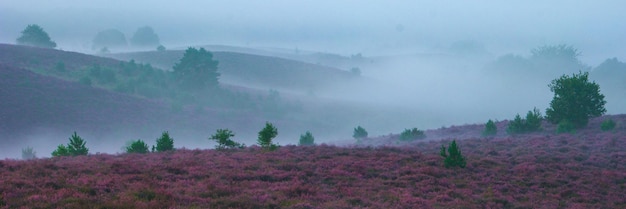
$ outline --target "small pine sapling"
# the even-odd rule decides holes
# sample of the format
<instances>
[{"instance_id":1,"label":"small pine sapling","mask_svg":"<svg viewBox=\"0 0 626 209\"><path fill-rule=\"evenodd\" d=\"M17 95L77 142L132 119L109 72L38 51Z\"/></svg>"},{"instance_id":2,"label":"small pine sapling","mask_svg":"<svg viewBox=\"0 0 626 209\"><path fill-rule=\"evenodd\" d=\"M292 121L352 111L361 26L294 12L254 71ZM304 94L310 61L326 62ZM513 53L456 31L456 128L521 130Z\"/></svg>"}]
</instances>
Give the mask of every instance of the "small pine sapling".
<instances>
[{"instance_id":1,"label":"small pine sapling","mask_svg":"<svg viewBox=\"0 0 626 209\"><path fill-rule=\"evenodd\" d=\"M235 136L235 135L231 130L225 129L218 129L215 134L210 137L209 140L213 140L217 142L216 149L219 150L231 149L236 148L240 148L240 149L245 147L245 145L243 144L238 143L230 139L230 138Z\"/></svg>"},{"instance_id":2,"label":"small pine sapling","mask_svg":"<svg viewBox=\"0 0 626 209\"><path fill-rule=\"evenodd\" d=\"M85 145L86 143L80 136L79 137L75 131L74 134L70 137L70 141L68 145L67 144L67 149L70 154L70 155L74 156L83 155L87 155L88 153L88 147L87 149Z\"/></svg>"},{"instance_id":3,"label":"small pine sapling","mask_svg":"<svg viewBox=\"0 0 626 209\"><path fill-rule=\"evenodd\" d=\"M368 133L363 127L359 126L355 127L353 133L353 138L357 139L357 140L361 139L366 138L368 137Z\"/></svg>"},{"instance_id":4,"label":"small pine sapling","mask_svg":"<svg viewBox=\"0 0 626 209\"><path fill-rule=\"evenodd\" d=\"M456 143L456 140L453 140L449 146L447 150L448 153L446 153L446 147L442 145L440 152L440 155L445 158L444 161L444 166L447 168L454 167L459 166L457 167L463 168L466 166L466 162L464 157L462 155Z\"/></svg>"},{"instance_id":5,"label":"small pine sapling","mask_svg":"<svg viewBox=\"0 0 626 209\"><path fill-rule=\"evenodd\" d=\"M601 130L604 131L609 131L613 130L616 126L616 122L614 120L610 119L606 120L601 123Z\"/></svg>"},{"instance_id":6,"label":"small pine sapling","mask_svg":"<svg viewBox=\"0 0 626 209\"><path fill-rule=\"evenodd\" d=\"M36 153L32 147L27 147L23 149L22 150L22 159L25 160L36 159Z\"/></svg>"},{"instance_id":7,"label":"small pine sapling","mask_svg":"<svg viewBox=\"0 0 626 209\"><path fill-rule=\"evenodd\" d=\"M299 142L299 146L311 146L315 145L314 140L314 138L311 132L307 131L306 133L300 136Z\"/></svg>"},{"instance_id":8,"label":"small pine sapling","mask_svg":"<svg viewBox=\"0 0 626 209\"><path fill-rule=\"evenodd\" d=\"M165 132L163 132L161 137L156 140L156 147L153 146L153 153L156 149L157 152L162 152L167 151L174 150L174 140L169 134L166 130Z\"/></svg>"},{"instance_id":9,"label":"small pine sapling","mask_svg":"<svg viewBox=\"0 0 626 209\"><path fill-rule=\"evenodd\" d=\"M258 133L258 138L257 142L259 146L268 151L272 151L277 149L279 146L276 144L272 143L272 139L276 137L278 133L276 128L271 123L267 122L264 128Z\"/></svg>"},{"instance_id":10,"label":"small pine sapling","mask_svg":"<svg viewBox=\"0 0 626 209\"><path fill-rule=\"evenodd\" d=\"M62 144L60 145L58 145L57 149L52 152L51 155L54 157L66 156L70 156L70 154L66 146Z\"/></svg>"},{"instance_id":11,"label":"small pine sapling","mask_svg":"<svg viewBox=\"0 0 626 209\"><path fill-rule=\"evenodd\" d=\"M497 134L497 127L494 122L491 119L485 124L485 128L482 133L483 136L493 136Z\"/></svg>"},{"instance_id":12,"label":"small pine sapling","mask_svg":"<svg viewBox=\"0 0 626 209\"><path fill-rule=\"evenodd\" d=\"M134 141L127 147L126 148L126 152L129 153L139 153L143 154L144 153L148 153L149 151L148 145L143 141L139 139L135 141Z\"/></svg>"}]
</instances>

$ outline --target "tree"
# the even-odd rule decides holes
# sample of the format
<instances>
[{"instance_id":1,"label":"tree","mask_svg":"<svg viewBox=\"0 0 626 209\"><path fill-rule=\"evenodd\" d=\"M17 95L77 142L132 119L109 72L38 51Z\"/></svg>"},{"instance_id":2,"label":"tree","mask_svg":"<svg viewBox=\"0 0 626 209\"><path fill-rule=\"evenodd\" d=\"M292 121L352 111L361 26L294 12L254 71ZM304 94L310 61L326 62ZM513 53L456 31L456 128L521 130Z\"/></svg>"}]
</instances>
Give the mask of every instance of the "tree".
<instances>
[{"instance_id":1,"label":"tree","mask_svg":"<svg viewBox=\"0 0 626 209\"><path fill-rule=\"evenodd\" d=\"M520 134L533 132L541 130L541 123L543 118L540 112L536 107L532 111L528 111L525 119L522 119L518 113L513 120L508 123L507 129L507 133L512 134Z\"/></svg>"},{"instance_id":2,"label":"tree","mask_svg":"<svg viewBox=\"0 0 626 209\"><path fill-rule=\"evenodd\" d=\"M483 136L493 136L497 134L497 127L494 122L491 119L485 124L485 128L482 133Z\"/></svg>"},{"instance_id":3,"label":"tree","mask_svg":"<svg viewBox=\"0 0 626 209\"><path fill-rule=\"evenodd\" d=\"M23 149L22 150L22 159L25 160L36 159L36 153L32 147L27 147Z\"/></svg>"},{"instance_id":4,"label":"tree","mask_svg":"<svg viewBox=\"0 0 626 209\"><path fill-rule=\"evenodd\" d=\"M18 38L17 39L17 44L24 45L40 47L47 48L54 48L57 46L55 42L51 40L49 36L40 26L36 24L31 24L33 25L28 25L21 33L22 35Z\"/></svg>"},{"instance_id":5,"label":"tree","mask_svg":"<svg viewBox=\"0 0 626 209\"><path fill-rule=\"evenodd\" d=\"M260 146L264 149L270 151L272 151L278 148L278 145L272 143L272 139L276 137L278 133L276 128L271 123L267 122L266 122L265 126L258 134L258 138L257 142L259 146Z\"/></svg>"},{"instance_id":6,"label":"tree","mask_svg":"<svg viewBox=\"0 0 626 209\"><path fill-rule=\"evenodd\" d=\"M466 162L460 151L457 146L456 141L457 140L453 140L450 144L447 150L448 154L446 152L446 147L443 145L441 146L440 155L445 158L444 161L444 166L447 168L454 167L459 166L457 167L463 168L466 166Z\"/></svg>"},{"instance_id":7,"label":"tree","mask_svg":"<svg viewBox=\"0 0 626 209\"><path fill-rule=\"evenodd\" d=\"M216 149L221 150L236 148L243 148L246 146L243 144L241 144L234 141L229 138L236 136L235 135L231 130L225 129L218 129L215 134L210 137L209 139L217 142Z\"/></svg>"},{"instance_id":8,"label":"tree","mask_svg":"<svg viewBox=\"0 0 626 209\"><path fill-rule=\"evenodd\" d=\"M74 134L69 138L70 142L66 146L62 144L57 147L57 149L52 152L52 156L54 157L63 156L68 156L87 155L88 153L88 148L84 147L86 143L80 136L79 137L75 131Z\"/></svg>"},{"instance_id":9,"label":"tree","mask_svg":"<svg viewBox=\"0 0 626 209\"><path fill-rule=\"evenodd\" d=\"M217 72L218 61L213 60L213 54L202 48L198 50L194 48L188 48L178 63L173 66L173 72L180 87L186 90L202 90L213 87L217 87L218 83L218 78L221 74Z\"/></svg>"},{"instance_id":10,"label":"tree","mask_svg":"<svg viewBox=\"0 0 626 209\"><path fill-rule=\"evenodd\" d=\"M139 153L143 154L144 153L148 153L149 151L148 145L143 141L139 139L135 141L134 141L128 146L126 148L126 152L129 153Z\"/></svg>"},{"instance_id":11,"label":"tree","mask_svg":"<svg viewBox=\"0 0 626 209\"><path fill-rule=\"evenodd\" d=\"M315 145L314 140L314 138L311 132L307 131L306 133L300 136L299 142L299 146L311 146Z\"/></svg>"},{"instance_id":12,"label":"tree","mask_svg":"<svg viewBox=\"0 0 626 209\"><path fill-rule=\"evenodd\" d=\"M158 36L150 26L145 26L137 29L137 30L130 39L131 44L138 47L155 47L160 45L160 41Z\"/></svg>"},{"instance_id":13,"label":"tree","mask_svg":"<svg viewBox=\"0 0 626 209\"><path fill-rule=\"evenodd\" d=\"M588 82L588 72L580 72L577 74L572 74L572 76L564 75L557 79L553 80L549 86L554 95L549 107L546 111L546 116L547 120L554 124L557 124L564 120L571 122L575 128L581 128L586 126L590 117L595 117L600 116L606 112L605 105L604 95L600 93L599 85L594 82Z\"/></svg>"},{"instance_id":14,"label":"tree","mask_svg":"<svg viewBox=\"0 0 626 209\"><path fill-rule=\"evenodd\" d=\"M68 145L67 144L67 149L70 154L70 155L74 156L81 155L87 155L88 153L88 147L87 149L85 145L86 143L80 136L79 137L75 131L74 134L70 137L70 141Z\"/></svg>"},{"instance_id":15,"label":"tree","mask_svg":"<svg viewBox=\"0 0 626 209\"><path fill-rule=\"evenodd\" d=\"M174 150L174 139L170 137L168 132L166 131L164 132L163 132L161 137L156 140L156 145L155 150L158 152L162 152L167 151Z\"/></svg>"},{"instance_id":16,"label":"tree","mask_svg":"<svg viewBox=\"0 0 626 209\"><path fill-rule=\"evenodd\" d=\"M368 135L368 133L363 127L359 126L358 126L354 129L353 134L353 138L358 139L366 138Z\"/></svg>"},{"instance_id":17,"label":"tree","mask_svg":"<svg viewBox=\"0 0 626 209\"><path fill-rule=\"evenodd\" d=\"M110 29L102 31L101 31L97 33L93 40L93 44L92 49L96 50L101 49L105 49L106 47L106 50L107 54L109 50L114 48L125 47L127 46L127 43L125 35L120 31L116 29ZM100 51L103 52L103 50Z\"/></svg>"},{"instance_id":18,"label":"tree","mask_svg":"<svg viewBox=\"0 0 626 209\"><path fill-rule=\"evenodd\" d=\"M414 129L405 129L400 135L400 140L406 141L410 141L418 139L422 139L426 138L426 136L423 131L416 128L412 128Z\"/></svg>"}]
</instances>

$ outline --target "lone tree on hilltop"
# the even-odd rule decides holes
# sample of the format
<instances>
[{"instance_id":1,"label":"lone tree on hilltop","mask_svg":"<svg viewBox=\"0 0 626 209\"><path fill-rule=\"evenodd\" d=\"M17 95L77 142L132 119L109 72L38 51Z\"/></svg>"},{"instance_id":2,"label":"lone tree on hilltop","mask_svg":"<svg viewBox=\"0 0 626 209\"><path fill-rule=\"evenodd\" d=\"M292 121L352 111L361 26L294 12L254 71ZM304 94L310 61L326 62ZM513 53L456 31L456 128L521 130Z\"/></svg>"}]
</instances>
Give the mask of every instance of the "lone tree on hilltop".
<instances>
[{"instance_id":1,"label":"lone tree on hilltop","mask_svg":"<svg viewBox=\"0 0 626 209\"><path fill-rule=\"evenodd\" d=\"M600 93L599 85L594 82L588 82L588 72L580 72L577 74L573 74L572 76L564 75L557 79L553 80L549 86L554 95L549 107L546 111L546 116L547 120L554 124L556 124L567 121L573 124L575 128L581 128L586 126L590 117L595 117L600 116L606 112L605 105L604 95Z\"/></svg>"},{"instance_id":2,"label":"lone tree on hilltop","mask_svg":"<svg viewBox=\"0 0 626 209\"><path fill-rule=\"evenodd\" d=\"M306 131L306 133L300 136L299 142L299 146L311 146L315 145L314 138L314 137L310 131Z\"/></svg>"},{"instance_id":3,"label":"lone tree on hilltop","mask_svg":"<svg viewBox=\"0 0 626 209\"><path fill-rule=\"evenodd\" d=\"M203 48L198 49L192 48L188 48L178 63L173 66L173 72L177 80L178 84L182 89L189 90L196 90L194 91L203 90L209 88L214 88L218 86L218 78L221 74L217 72L218 61L213 60L213 54Z\"/></svg>"},{"instance_id":4,"label":"lone tree on hilltop","mask_svg":"<svg viewBox=\"0 0 626 209\"><path fill-rule=\"evenodd\" d=\"M129 153L141 153L141 154L149 152L148 145L143 141L139 139L135 141L132 141L130 145L126 147L126 152Z\"/></svg>"},{"instance_id":5,"label":"lone tree on hilltop","mask_svg":"<svg viewBox=\"0 0 626 209\"><path fill-rule=\"evenodd\" d=\"M49 36L39 25L35 24L31 25L28 25L21 33L22 35L16 40L18 45L24 45L40 47L47 48L54 48L57 46L55 42L51 40Z\"/></svg>"}]
</instances>

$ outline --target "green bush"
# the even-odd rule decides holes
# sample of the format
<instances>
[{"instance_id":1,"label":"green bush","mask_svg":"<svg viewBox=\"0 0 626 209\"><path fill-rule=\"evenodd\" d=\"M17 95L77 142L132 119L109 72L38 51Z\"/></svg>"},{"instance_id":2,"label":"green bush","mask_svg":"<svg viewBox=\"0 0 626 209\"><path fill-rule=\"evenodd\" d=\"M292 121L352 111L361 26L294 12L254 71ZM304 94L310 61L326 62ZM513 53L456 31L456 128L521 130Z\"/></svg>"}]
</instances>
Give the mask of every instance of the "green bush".
<instances>
[{"instance_id":1,"label":"green bush","mask_svg":"<svg viewBox=\"0 0 626 209\"><path fill-rule=\"evenodd\" d=\"M22 150L22 159L25 160L36 159L36 153L32 147L27 147L23 149Z\"/></svg>"},{"instance_id":2,"label":"green bush","mask_svg":"<svg viewBox=\"0 0 626 209\"><path fill-rule=\"evenodd\" d=\"M414 129L405 129L400 135L400 140L405 141L410 141L418 139L422 139L426 138L425 132L416 128L412 128Z\"/></svg>"},{"instance_id":3,"label":"green bush","mask_svg":"<svg viewBox=\"0 0 626 209\"><path fill-rule=\"evenodd\" d=\"M556 134L565 133L574 133L575 131L575 125L569 121L567 120L562 120L557 126L556 132L558 133Z\"/></svg>"},{"instance_id":4,"label":"green bush","mask_svg":"<svg viewBox=\"0 0 626 209\"><path fill-rule=\"evenodd\" d=\"M299 146L311 146L315 145L314 140L314 138L311 132L307 131L306 133L300 136L299 142Z\"/></svg>"},{"instance_id":5,"label":"green bush","mask_svg":"<svg viewBox=\"0 0 626 209\"><path fill-rule=\"evenodd\" d=\"M149 151L148 145L143 141L139 139L135 141L134 141L128 146L126 148L126 152L129 153L148 153Z\"/></svg>"},{"instance_id":6,"label":"green bush","mask_svg":"<svg viewBox=\"0 0 626 209\"><path fill-rule=\"evenodd\" d=\"M221 74L217 72L218 68L218 61L213 59L213 54L203 48L198 49L192 48L188 48L184 53L184 54L180 61L173 66L173 73L178 83L179 87L185 90L194 91L204 90L208 88L213 88L218 86L218 79Z\"/></svg>"},{"instance_id":7,"label":"green bush","mask_svg":"<svg viewBox=\"0 0 626 209\"><path fill-rule=\"evenodd\" d=\"M54 157L61 156L70 156L87 155L88 153L88 147L87 149L85 145L86 143L80 136L79 137L75 131L74 133L70 138L69 137L70 141L67 145L68 146L62 145L62 144L57 147L57 149L52 152L52 156Z\"/></svg>"},{"instance_id":8,"label":"green bush","mask_svg":"<svg viewBox=\"0 0 626 209\"><path fill-rule=\"evenodd\" d=\"M354 130L353 134L353 138L358 139L366 138L368 137L368 133L363 127L359 126L357 126Z\"/></svg>"},{"instance_id":9,"label":"green bush","mask_svg":"<svg viewBox=\"0 0 626 209\"><path fill-rule=\"evenodd\" d=\"M446 147L442 144L440 151L440 155L445 158L444 161L444 166L447 168L454 167L459 166L457 167L464 168L466 165L466 161L464 157L462 155L456 144L456 140L453 140L450 144L446 154Z\"/></svg>"},{"instance_id":10,"label":"green bush","mask_svg":"<svg viewBox=\"0 0 626 209\"><path fill-rule=\"evenodd\" d=\"M235 135L231 130L225 129L218 129L215 134L210 137L209 140L213 140L217 142L216 148L217 150L221 150L237 148L243 148L246 146L243 144L241 144L234 141L229 138L236 136Z\"/></svg>"},{"instance_id":11,"label":"green bush","mask_svg":"<svg viewBox=\"0 0 626 209\"><path fill-rule=\"evenodd\" d=\"M489 120L488 121L485 125L485 127L482 133L483 136L493 136L497 134L497 127L494 122L495 121Z\"/></svg>"},{"instance_id":12,"label":"green bush","mask_svg":"<svg viewBox=\"0 0 626 209\"><path fill-rule=\"evenodd\" d=\"M164 132L163 132L161 137L156 140L156 145L155 150L158 152L162 152L167 151L174 150L174 139L171 137L170 137L168 132L166 131Z\"/></svg>"},{"instance_id":13,"label":"green bush","mask_svg":"<svg viewBox=\"0 0 626 209\"><path fill-rule=\"evenodd\" d=\"M21 33L22 35L16 40L18 45L23 45L40 47L47 48L54 48L57 46L55 42L51 40L49 36L43 29L43 28L36 24L28 25Z\"/></svg>"},{"instance_id":14,"label":"green bush","mask_svg":"<svg viewBox=\"0 0 626 209\"><path fill-rule=\"evenodd\" d=\"M574 74L571 76L564 75L557 79L553 80L549 86L554 95L549 107L546 111L546 116L547 120L554 124L559 123L564 120L569 121L574 124L575 128L581 128L587 125L589 118L600 116L606 112L605 105L604 95L600 93L600 86L594 82L589 82L588 77L589 73L585 72L586 73L579 72L578 74Z\"/></svg>"},{"instance_id":15,"label":"green bush","mask_svg":"<svg viewBox=\"0 0 626 209\"><path fill-rule=\"evenodd\" d=\"M614 120L610 119L606 120L601 123L601 130L604 131L608 131L613 130L616 126L616 122Z\"/></svg>"},{"instance_id":16,"label":"green bush","mask_svg":"<svg viewBox=\"0 0 626 209\"><path fill-rule=\"evenodd\" d=\"M258 133L258 138L257 142L259 146L260 146L264 149L270 151L276 150L279 146L276 144L272 144L272 139L276 137L278 133L276 128L271 123L267 122L264 128Z\"/></svg>"},{"instance_id":17,"label":"green bush","mask_svg":"<svg viewBox=\"0 0 626 209\"><path fill-rule=\"evenodd\" d=\"M541 126L542 118L541 114L538 109L534 108L533 110L528 112L525 119L523 119L517 114L513 120L508 123L507 129L507 133L512 134L520 134L533 132L541 130Z\"/></svg>"}]
</instances>

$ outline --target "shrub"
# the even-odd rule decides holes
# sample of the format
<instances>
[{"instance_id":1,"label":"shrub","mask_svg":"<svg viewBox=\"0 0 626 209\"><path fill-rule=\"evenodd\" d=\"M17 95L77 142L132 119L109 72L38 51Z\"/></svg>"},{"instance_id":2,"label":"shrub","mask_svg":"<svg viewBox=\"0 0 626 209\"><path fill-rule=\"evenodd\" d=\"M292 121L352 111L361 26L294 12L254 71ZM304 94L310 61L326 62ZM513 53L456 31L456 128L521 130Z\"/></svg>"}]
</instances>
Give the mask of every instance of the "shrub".
<instances>
[{"instance_id":1,"label":"shrub","mask_svg":"<svg viewBox=\"0 0 626 209\"><path fill-rule=\"evenodd\" d=\"M22 150L22 159L25 160L36 159L36 153L32 147L27 147L23 149Z\"/></svg>"},{"instance_id":2,"label":"shrub","mask_svg":"<svg viewBox=\"0 0 626 209\"><path fill-rule=\"evenodd\" d=\"M525 119L523 119L517 114L513 120L509 122L507 129L507 133L512 134L520 134L533 132L541 130L541 124L542 118L541 114L537 108L535 108L531 111L528 111Z\"/></svg>"},{"instance_id":3,"label":"shrub","mask_svg":"<svg viewBox=\"0 0 626 209\"><path fill-rule=\"evenodd\" d=\"M483 136L493 136L497 134L497 127L494 122L495 121L489 120L488 121L485 125L485 127L482 133Z\"/></svg>"},{"instance_id":4,"label":"shrub","mask_svg":"<svg viewBox=\"0 0 626 209\"><path fill-rule=\"evenodd\" d=\"M216 149L220 150L238 148L243 148L246 146L243 144L241 144L234 141L230 139L230 138L235 136L233 132L231 130L225 129L218 129L215 134L210 137L209 139L217 142Z\"/></svg>"},{"instance_id":5,"label":"shrub","mask_svg":"<svg viewBox=\"0 0 626 209\"><path fill-rule=\"evenodd\" d=\"M416 128L412 128L414 129L405 129L400 135L400 140L406 141L410 141L418 139L422 139L426 138L426 136L423 131Z\"/></svg>"},{"instance_id":6,"label":"shrub","mask_svg":"<svg viewBox=\"0 0 626 209\"><path fill-rule=\"evenodd\" d=\"M158 152L162 152L167 151L174 150L174 142L173 138L170 137L168 132L166 131L164 132L163 132L161 137L156 140L156 145L155 150Z\"/></svg>"},{"instance_id":7,"label":"shrub","mask_svg":"<svg viewBox=\"0 0 626 209\"><path fill-rule=\"evenodd\" d=\"M307 131L306 133L300 136L299 142L299 146L310 146L315 145L314 140L314 138L311 132Z\"/></svg>"},{"instance_id":8,"label":"shrub","mask_svg":"<svg viewBox=\"0 0 626 209\"><path fill-rule=\"evenodd\" d=\"M163 45L159 45L156 49L157 51L162 52L160 51L165 51L166 49Z\"/></svg>"},{"instance_id":9,"label":"shrub","mask_svg":"<svg viewBox=\"0 0 626 209\"><path fill-rule=\"evenodd\" d=\"M68 156L87 155L88 153L88 147L87 149L85 145L86 143L80 136L79 137L75 131L74 134L69 138L70 142L66 146L62 144L57 147L57 149L52 152L52 156L54 157L63 156Z\"/></svg>"},{"instance_id":10,"label":"shrub","mask_svg":"<svg viewBox=\"0 0 626 209\"><path fill-rule=\"evenodd\" d=\"M354 130L353 134L353 138L358 139L360 139L368 137L368 133L363 127L359 126L357 126Z\"/></svg>"},{"instance_id":11,"label":"shrub","mask_svg":"<svg viewBox=\"0 0 626 209\"><path fill-rule=\"evenodd\" d=\"M574 124L575 128L581 128L587 125L589 118L599 116L606 113L604 95L600 93L599 85L594 82L589 82L588 77L589 73L585 72L586 73L579 72L578 74L574 74L571 76L564 75L557 79L553 80L549 86L554 95L549 107L546 111L546 116L547 120L554 124L559 123L564 120L569 121Z\"/></svg>"},{"instance_id":12,"label":"shrub","mask_svg":"<svg viewBox=\"0 0 626 209\"><path fill-rule=\"evenodd\" d=\"M55 42L51 40L49 36L39 25L35 24L31 25L28 25L21 33L22 35L16 40L18 45L24 45L40 47L47 48L54 48L57 46Z\"/></svg>"},{"instance_id":13,"label":"shrub","mask_svg":"<svg viewBox=\"0 0 626 209\"><path fill-rule=\"evenodd\" d=\"M604 131L608 131L613 130L616 126L616 122L614 120L610 119L606 120L601 123L601 130Z\"/></svg>"},{"instance_id":14,"label":"shrub","mask_svg":"<svg viewBox=\"0 0 626 209\"><path fill-rule=\"evenodd\" d=\"M276 150L279 146L275 144L272 143L272 139L276 137L278 133L276 128L271 123L267 122L266 122L265 126L258 134L258 138L257 143L264 149L270 151Z\"/></svg>"},{"instance_id":15,"label":"shrub","mask_svg":"<svg viewBox=\"0 0 626 209\"><path fill-rule=\"evenodd\" d=\"M454 167L459 166L457 167L463 168L466 166L466 162L460 151L457 146L456 141L457 140L453 140L450 144L446 154L446 147L443 145L441 146L440 155L445 158L444 161L444 166L447 168Z\"/></svg>"},{"instance_id":16,"label":"shrub","mask_svg":"<svg viewBox=\"0 0 626 209\"><path fill-rule=\"evenodd\" d=\"M575 127L574 124L567 120L562 120L557 126L556 132L559 134L562 133L572 133L575 131Z\"/></svg>"},{"instance_id":17,"label":"shrub","mask_svg":"<svg viewBox=\"0 0 626 209\"><path fill-rule=\"evenodd\" d=\"M128 146L126 148L126 152L129 153L148 153L149 149L147 144L143 141L139 139L135 141L134 141Z\"/></svg>"},{"instance_id":18,"label":"shrub","mask_svg":"<svg viewBox=\"0 0 626 209\"><path fill-rule=\"evenodd\" d=\"M66 146L62 144L60 145L58 145L57 149L53 151L51 155L54 157L65 156L70 156L70 154Z\"/></svg>"}]
</instances>

